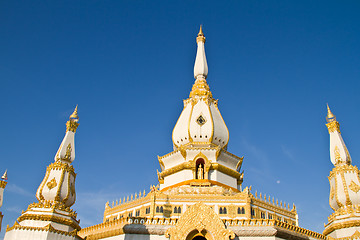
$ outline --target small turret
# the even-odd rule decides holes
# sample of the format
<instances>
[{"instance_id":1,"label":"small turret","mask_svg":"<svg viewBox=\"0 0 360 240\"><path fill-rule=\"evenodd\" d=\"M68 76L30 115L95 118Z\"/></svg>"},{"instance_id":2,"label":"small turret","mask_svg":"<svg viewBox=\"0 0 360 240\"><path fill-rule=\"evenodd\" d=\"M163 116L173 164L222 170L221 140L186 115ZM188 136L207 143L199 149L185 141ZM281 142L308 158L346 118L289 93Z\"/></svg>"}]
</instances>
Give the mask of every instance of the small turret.
<instances>
[{"instance_id":1,"label":"small turret","mask_svg":"<svg viewBox=\"0 0 360 240\"><path fill-rule=\"evenodd\" d=\"M7 182L6 182L8 178L7 177L7 170L6 170L1 178L0 183L0 209L3 203L3 196L4 190L7 184ZM2 212L0 212L0 232L1 230L1 225L3 216Z\"/></svg>"},{"instance_id":2,"label":"small turret","mask_svg":"<svg viewBox=\"0 0 360 240\"><path fill-rule=\"evenodd\" d=\"M339 122L336 120L336 116L332 112L327 104L327 114L326 118L328 131L330 136L330 158L334 167L330 173L329 178L330 188L329 205L335 212L328 217L328 224L325 225L324 235L334 238L346 238L350 237L356 233L356 231L360 231L360 226L351 224L355 222L360 222L360 184L359 171L356 166L351 165L352 161L348 150L341 135Z\"/></svg>"},{"instance_id":3,"label":"small turret","mask_svg":"<svg viewBox=\"0 0 360 240\"><path fill-rule=\"evenodd\" d=\"M25 212L22 213L13 226L8 228L4 240L18 240L27 239L32 240L59 239L69 239L78 240L82 239L76 233L80 230L79 221L76 219L77 215L70 207L75 203L76 198L75 185L75 180L76 176L74 168L71 164L75 158L75 145L74 138L76 130L79 125L78 121L77 105L66 124L66 133L55 156L55 161L47 167L45 176L35 194L39 202L30 204ZM71 236L68 238L64 238L64 236Z\"/></svg>"}]
</instances>

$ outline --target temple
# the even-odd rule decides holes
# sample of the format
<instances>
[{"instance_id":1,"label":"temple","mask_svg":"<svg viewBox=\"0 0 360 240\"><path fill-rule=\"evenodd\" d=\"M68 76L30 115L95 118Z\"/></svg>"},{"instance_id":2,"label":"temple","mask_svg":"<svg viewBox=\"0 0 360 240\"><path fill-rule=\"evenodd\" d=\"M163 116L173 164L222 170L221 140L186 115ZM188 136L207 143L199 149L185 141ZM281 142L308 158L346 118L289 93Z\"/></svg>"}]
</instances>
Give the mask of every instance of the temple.
<instances>
[{"instance_id":1,"label":"temple","mask_svg":"<svg viewBox=\"0 0 360 240\"><path fill-rule=\"evenodd\" d=\"M77 107L67 123L66 134L55 156L55 162L48 166L45 176L36 193L37 203L30 204L27 210L23 212L14 225L6 230L5 240L26 239L78 239L95 240L99 239L114 240L198 240L259 239L274 240L288 239L295 240L338 239L344 240L360 238L360 184L359 171L356 166L351 165L351 157L341 136L339 124L329 107L326 119L330 137L330 157L334 167L329 176L330 186L329 204L334 211L329 217L323 234L299 227L299 218L295 205L276 200L273 196L258 193L247 186L243 186L244 172L242 168L243 158L228 152L229 132L220 112L218 100L214 99L207 81L208 67L205 52L205 37L201 27L196 39L197 49L194 67L194 75L195 81L188 97L184 102L184 107L173 129L172 136L173 149L164 156L158 156L160 170L157 174L159 184L150 186L150 192L140 191L111 203L106 202L102 223L81 229L75 213L71 208L75 201L75 172L71 164L75 157L75 148L74 137L78 124Z\"/></svg>"}]
</instances>

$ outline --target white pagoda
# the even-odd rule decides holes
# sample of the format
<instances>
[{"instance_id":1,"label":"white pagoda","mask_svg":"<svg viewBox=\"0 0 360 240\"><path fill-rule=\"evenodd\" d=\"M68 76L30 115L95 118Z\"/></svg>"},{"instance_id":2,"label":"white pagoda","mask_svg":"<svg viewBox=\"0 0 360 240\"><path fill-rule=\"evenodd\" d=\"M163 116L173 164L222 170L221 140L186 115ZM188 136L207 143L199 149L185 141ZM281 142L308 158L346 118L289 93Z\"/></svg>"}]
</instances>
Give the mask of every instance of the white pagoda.
<instances>
[{"instance_id":1,"label":"white pagoda","mask_svg":"<svg viewBox=\"0 0 360 240\"><path fill-rule=\"evenodd\" d=\"M75 186L75 181L76 175L71 164L75 158L75 145L74 138L76 130L79 124L78 122L77 107L66 124L66 133L55 156L54 162L47 167L45 177L37 190L36 195L38 202L30 204L17 220L12 227L6 228L5 240L76 240L81 239L78 235L78 231L81 229L79 225L79 220L76 219L77 215L70 207L74 204L76 199Z\"/></svg>"}]
</instances>

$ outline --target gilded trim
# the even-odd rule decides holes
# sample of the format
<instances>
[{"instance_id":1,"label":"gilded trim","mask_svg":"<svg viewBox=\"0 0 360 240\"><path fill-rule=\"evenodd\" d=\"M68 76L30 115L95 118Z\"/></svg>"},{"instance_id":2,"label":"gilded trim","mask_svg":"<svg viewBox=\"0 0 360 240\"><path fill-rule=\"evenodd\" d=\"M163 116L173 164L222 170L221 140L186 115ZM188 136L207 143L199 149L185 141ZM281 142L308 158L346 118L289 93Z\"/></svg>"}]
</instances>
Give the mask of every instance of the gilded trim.
<instances>
[{"instance_id":1,"label":"gilded trim","mask_svg":"<svg viewBox=\"0 0 360 240\"><path fill-rule=\"evenodd\" d=\"M3 189L6 187L7 183L6 181L1 181L0 179L0 188L4 188Z\"/></svg>"},{"instance_id":2,"label":"gilded trim","mask_svg":"<svg viewBox=\"0 0 360 240\"><path fill-rule=\"evenodd\" d=\"M352 220L350 221L342 222L338 223L334 223L326 227L324 231L323 230L323 235L328 235L332 232L338 229L341 229L353 227L359 227L360 225L360 221L358 220Z\"/></svg>"},{"instance_id":3,"label":"gilded trim","mask_svg":"<svg viewBox=\"0 0 360 240\"><path fill-rule=\"evenodd\" d=\"M62 235L76 237L83 239L77 234L78 232L76 229L71 232L69 232L58 230L52 227L51 224L46 225L48 226L42 227L36 227L22 226L18 223L16 221L12 227L7 227L6 232L8 232L14 230L18 230L37 231L43 231L50 232Z\"/></svg>"},{"instance_id":4,"label":"gilded trim","mask_svg":"<svg viewBox=\"0 0 360 240\"><path fill-rule=\"evenodd\" d=\"M21 222L25 220L45 221L50 221L65 225L69 226L79 231L81 230L81 228L78 223L79 222L72 221L68 219L56 216L51 215L47 215L41 214L43 215L31 214L23 214L25 215L21 215L17 220L19 222Z\"/></svg>"}]
</instances>

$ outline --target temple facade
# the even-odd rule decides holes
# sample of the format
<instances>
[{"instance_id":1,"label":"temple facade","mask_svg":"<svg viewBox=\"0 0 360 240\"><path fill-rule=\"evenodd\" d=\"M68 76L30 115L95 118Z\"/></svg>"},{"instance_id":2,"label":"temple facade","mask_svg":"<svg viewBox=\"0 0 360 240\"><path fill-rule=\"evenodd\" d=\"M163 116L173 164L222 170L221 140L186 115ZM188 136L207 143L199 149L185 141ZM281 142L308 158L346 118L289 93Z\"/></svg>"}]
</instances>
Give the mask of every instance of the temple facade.
<instances>
[{"instance_id":1,"label":"temple facade","mask_svg":"<svg viewBox=\"0 0 360 240\"><path fill-rule=\"evenodd\" d=\"M172 134L173 150L167 154L158 158L160 169L157 174L159 184L151 186L149 192L141 191L122 199L106 204L102 223L81 229L75 213L71 208L75 201L75 172L71 164L75 157L75 148L74 137L78 124L77 107L67 123L66 134L55 156L55 161L47 167L45 176L36 193L38 202L30 204L27 210L23 212L12 227L7 227L5 240L26 239L78 239L95 240L99 239L114 240L217 240L240 239L292 240L339 239L344 240L360 238L360 184L359 171L356 166L351 165L351 157L341 136L339 124L328 106L327 125L330 136L330 160L335 165L329 176L330 190L329 204L334 211L329 217L323 233L314 232L300 227L296 207L257 192L246 186L242 186L244 175L242 165L244 158L235 155L228 151L229 131L220 113L218 100L214 99L207 82L208 68L205 52L205 37L201 28L196 38L197 50L194 67L194 76L195 80L188 99L184 100L184 107L174 127Z\"/></svg>"}]
</instances>

